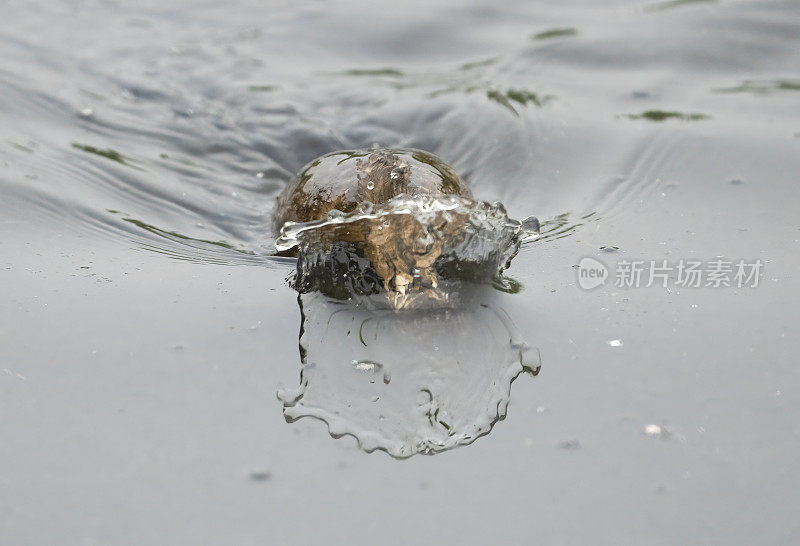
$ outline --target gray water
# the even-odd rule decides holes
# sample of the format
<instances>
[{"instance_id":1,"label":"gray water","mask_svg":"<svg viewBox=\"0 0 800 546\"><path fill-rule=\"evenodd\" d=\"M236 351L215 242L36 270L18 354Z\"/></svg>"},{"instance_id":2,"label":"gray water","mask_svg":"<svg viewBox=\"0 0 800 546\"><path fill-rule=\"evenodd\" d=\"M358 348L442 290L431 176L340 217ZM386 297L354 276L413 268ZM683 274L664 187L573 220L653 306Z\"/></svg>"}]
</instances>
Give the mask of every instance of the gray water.
<instances>
[{"instance_id":1,"label":"gray water","mask_svg":"<svg viewBox=\"0 0 800 546\"><path fill-rule=\"evenodd\" d=\"M357 2L231 3L1 2L0 56L0 544L357 544L454 543L559 544L794 543L800 535L797 331L800 143L800 5L792 1L673 1L361 3ZM295 261L275 257L271 213L276 195L305 162L333 150L374 145L430 150L453 166L481 199L503 201L512 218L539 217L543 234L515 257L505 291L494 291L484 303L517 335L542 369L535 379L508 366L499 335L487 334L488 369L474 363L461 383L441 380L476 435L456 448L399 459L352 438L310 416L289 423L277 395L298 388L301 313L296 294L285 283ZM649 287L617 287L614 272L622 261L762 261L758 285L682 288L675 273ZM325 411L372 388L343 384L336 380L307 382ZM466 386L484 385L498 365L498 412L492 417L470 398ZM577 280L583 258L597 259L611 270L605 284L585 291ZM438 374L437 361L420 345L428 364L391 373L392 400L403 401L402 376ZM320 355L350 354L343 339L321 339L318 332L305 338ZM454 339L492 321L479 313L466 320L450 320ZM391 407L392 426L406 426L399 402Z\"/></svg>"}]
</instances>

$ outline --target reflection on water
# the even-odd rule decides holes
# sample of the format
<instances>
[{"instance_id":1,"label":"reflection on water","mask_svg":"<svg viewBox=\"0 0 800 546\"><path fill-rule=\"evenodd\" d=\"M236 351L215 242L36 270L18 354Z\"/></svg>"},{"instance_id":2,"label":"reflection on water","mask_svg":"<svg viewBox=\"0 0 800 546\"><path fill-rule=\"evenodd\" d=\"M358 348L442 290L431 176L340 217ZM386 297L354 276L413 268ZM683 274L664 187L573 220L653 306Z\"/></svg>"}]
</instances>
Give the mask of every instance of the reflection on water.
<instances>
[{"instance_id":1,"label":"reflection on water","mask_svg":"<svg viewBox=\"0 0 800 546\"><path fill-rule=\"evenodd\" d=\"M711 118L708 115L700 113L684 113L675 111L653 110L648 110L638 114L629 114L625 116L629 119L637 120L642 119L657 122L673 119L688 121L697 121Z\"/></svg>"},{"instance_id":2,"label":"reflection on water","mask_svg":"<svg viewBox=\"0 0 800 546\"><path fill-rule=\"evenodd\" d=\"M574 28L554 28L531 35L531 39L536 40L543 40L577 35L578 31Z\"/></svg>"},{"instance_id":3,"label":"reflection on water","mask_svg":"<svg viewBox=\"0 0 800 546\"><path fill-rule=\"evenodd\" d=\"M717 1L715 0L668 0L666 1L653 4L646 7L644 12L654 12L668 10L687 5L705 3L712 3Z\"/></svg>"},{"instance_id":4,"label":"reflection on water","mask_svg":"<svg viewBox=\"0 0 800 546\"><path fill-rule=\"evenodd\" d=\"M117 151L110 149L99 149L95 147L78 143L72 143L72 146L77 149L100 156L105 157L122 164L127 164L125 158Z\"/></svg>"},{"instance_id":5,"label":"reflection on water","mask_svg":"<svg viewBox=\"0 0 800 546\"><path fill-rule=\"evenodd\" d=\"M509 89L504 92L497 89L489 89L486 94L489 99L497 103L511 111L515 116L519 116L518 107L523 107L531 104L541 108L547 102L555 98L553 95L545 95L541 96L533 92L527 90L513 89Z\"/></svg>"},{"instance_id":6,"label":"reflection on water","mask_svg":"<svg viewBox=\"0 0 800 546\"><path fill-rule=\"evenodd\" d=\"M774 80L747 80L736 86L713 89L718 93L740 93L767 94L782 91L800 91L800 80L780 79Z\"/></svg>"},{"instance_id":7,"label":"reflection on water","mask_svg":"<svg viewBox=\"0 0 800 546\"><path fill-rule=\"evenodd\" d=\"M312 417L325 421L332 437L353 436L364 451L383 450L395 457L403 458L418 454L434 454L469 443L490 432L494 424L505 417L512 383L524 370L535 376L540 368L538 353L523 341L507 314L492 303L492 289L484 287L471 289L462 295L460 306L401 312L375 306L364 300L358 305L331 299L317 292L299 295L298 301L301 309L300 341L301 369L299 388L278 391L287 422L292 422L303 417Z\"/></svg>"},{"instance_id":8,"label":"reflection on water","mask_svg":"<svg viewBox=\"0 0 800 546\"><path fill-rule=\"evenodd\" d=\"M236 248L224 240L215 241L192 237L173 231L165 230L133 218L121 217L123 221L178 245L173 248L155 245L143 240L140 244L143 249L184 261L224 265L245 264L259 264L264 262L252 250ZM118 214L119 211L108 210L113 214Z\"/></svg>"}]
</instances>

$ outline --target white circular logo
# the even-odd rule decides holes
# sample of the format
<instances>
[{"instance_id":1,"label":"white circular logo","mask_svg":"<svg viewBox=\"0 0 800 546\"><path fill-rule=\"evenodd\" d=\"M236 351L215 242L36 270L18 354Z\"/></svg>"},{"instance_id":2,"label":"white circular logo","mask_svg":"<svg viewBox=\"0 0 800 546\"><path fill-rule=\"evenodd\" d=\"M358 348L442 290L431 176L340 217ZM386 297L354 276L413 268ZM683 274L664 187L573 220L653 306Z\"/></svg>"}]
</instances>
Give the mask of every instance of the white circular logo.
<instances>
[{"instance_id":1,"label":"white circular logo","mask_svg":"<svg viewBox=\"0 0 800 546\"><path fill-rule=\"evenodd\" d=\"M590 290L604 284L609 274L608 269L602 262L590 257L585 257L580 260L577 269L577 273L578 283L581 289Z\"/></svg>"}]
</instances>

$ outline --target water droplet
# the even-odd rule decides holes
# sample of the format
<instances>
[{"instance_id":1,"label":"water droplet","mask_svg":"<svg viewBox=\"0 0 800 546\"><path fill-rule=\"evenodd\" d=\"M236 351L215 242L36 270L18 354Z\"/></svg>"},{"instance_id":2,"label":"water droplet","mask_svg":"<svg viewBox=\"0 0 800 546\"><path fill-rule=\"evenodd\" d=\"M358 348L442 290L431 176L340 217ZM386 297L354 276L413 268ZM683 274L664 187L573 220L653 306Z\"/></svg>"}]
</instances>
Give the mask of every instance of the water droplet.
<instances>
[{"instance_id":1,"label":"water droplet","mask_svg":"<svg viewBox=\"0 0 800 546\"><path fill-rule=\"evenodd\" d=\"M538 236L540 232L540 222L536 217L532 216L528 216L521 222L520 227L521 233L523 238Z\"/></svg>"},{"instance_id":2,"label":"water droplet","mask_svg":"<svg viewBox=\"0 0 800 546\"><path fill-rule=\"evenodd\" d=\"M649 424L644 427L644 434L649 437L653 438L657 438L666 439L670 436L670 431L665 427L655 424Z\"/></svg>"},{"instance_id":3,"label":"water droplet","mask_svg":"<svg viewBox=\"0 0 800 546\"><path fill-rule=\"evenodd\" d=\"M256 177L260 179L263 179L265 177L265 173L263 171L259 171L261 172L256 173Z\"/></svg>"},{"instance_id":4,"label":"water droplet","mask_svg":"<svg viewBox=\"0 0 800 546\"><path fill-rule=\"evenodd\" d=\"M383 365L377 362L372 361L368 360L353 360L352 363L353 366L356 370L374 373L383 368Z\"/></svg>"},{"instance_id":5,"label":"water droplet","mask_svg":"<svg viewBox=\"0 0 800 546\"><path fill-rule=\"evenodd\" d=\"M375 185L373 181L368 181L370 182L367 182L366 186L368 190L373 190L375 186Z\"/></svg>"},{"instance_id":6,"label":"water droplet","mask_svg":"<svg viewBox=\"0 0 800 546\"><path fill-rule=\"evenodd\" d=\"M622 340L618 339L613 339L615 340L610 340L607 342L609 346L614 347L619 347L623 346L623 344Z\"/></svg>"},{"instance_id":7,"label":"water droplet","mask_svg":"<svg viewBox=\"0 0 800 546\"><path fill-rule=\"evenodd\" d=\"M88 107L85 108L84 108L80 111L80 115L84 117L89 117L93 116L94 112L92 108Z\"/></svg>"}]
</instances>

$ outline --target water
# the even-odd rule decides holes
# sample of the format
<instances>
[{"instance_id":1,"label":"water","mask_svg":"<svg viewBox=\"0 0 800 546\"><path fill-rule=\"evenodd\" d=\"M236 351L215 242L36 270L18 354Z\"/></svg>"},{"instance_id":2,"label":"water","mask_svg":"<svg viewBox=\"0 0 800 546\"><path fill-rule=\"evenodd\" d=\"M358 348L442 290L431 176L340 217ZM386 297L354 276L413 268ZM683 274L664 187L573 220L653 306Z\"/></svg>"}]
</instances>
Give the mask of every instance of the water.
<instances>
[{"instance_id":1,"label":"water","mask_svg":"<svg viewBox=\"0 0 800 546\"><path fill-rule=\"evenodd\" d=\"M568 543L789 543L797 541L798 376L795 372L799 212L796 185L800 163L800 10L792 1L626 2L600 0L582 3L469 1L376 5L367 2L227 3L4 2L0 32L0 422L0 535L3 543L404 543L424 537L444 543ZM276 391L294 389L301 364L297 295L285 284L295 260L275 256L272 216L276 196L303 164L329 151L377 145L430 150L456 169L480 200L503 202L511 218L539 217L542 235L522 247L487 304L507 316L543 371L514 381L502 327L480 306L431 353L436 362L474 340L462 337L492 323L463 378L442 384L438 399L463 439L479 435L496 419L485 400L502 400L504 420L475 442L425 458L363 453L349 431L371 432L369 447L416 445L423 452L450 446L441 429L403 419L428 402L399 395L417 389L411 375L430 385L437 370L387 331L372 355L358 340L322 340L322 327L302 331L301 346L320 357L341 357L345 367L308 370L307 401L295 411L339 412L341 440L332 440L318 418L286 423ZM763 261L758 287L682 287L672 270L667 286L616 287L620 261ZM589 256L609 269L605 283L587 291L579 288L579 263ZM351 361L379 362L391 375L371 382ZM352 392L357 412L344 416L338 392ZM326 316L321 309L306 319L310 326ZM390 361L390 348L410 366Z\"/></svg>"}]
</instances>

